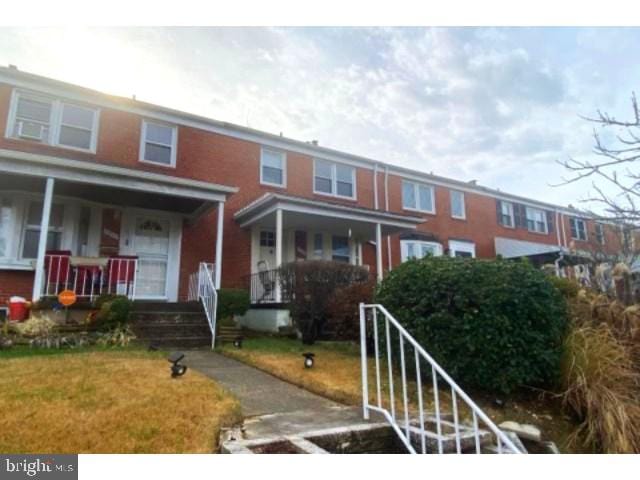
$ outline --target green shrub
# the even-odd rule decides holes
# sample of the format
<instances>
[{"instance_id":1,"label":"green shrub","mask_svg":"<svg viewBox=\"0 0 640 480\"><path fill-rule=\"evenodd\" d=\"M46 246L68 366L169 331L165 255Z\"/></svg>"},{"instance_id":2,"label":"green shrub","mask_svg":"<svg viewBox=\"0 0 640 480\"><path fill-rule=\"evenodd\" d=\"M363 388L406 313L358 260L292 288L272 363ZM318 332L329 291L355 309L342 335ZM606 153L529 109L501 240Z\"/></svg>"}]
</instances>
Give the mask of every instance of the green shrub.
<instances>
[{"instance_id":1,"label":"green shrub","mask_svg":"<svg viewBox=\"0 0 640 480\"><path fill-rule=\"evenodd\" d=\"M118 296L111 299L103 301L100 308L94 317L94 319L101 329L110 330L120 325L129 323L132 307L132 303L126 296Z\"/></svg>"},{"instance_id":2,"label":"green shrub","mask_svg":"<svg viewBox=\"0 0 640 480\"><path fill-rule=\"evenodd\" d=\"M421 260L409 261L394 269L380 285L376 295L377 302L382 303L433 357L458 381L464 385L492 392L507 393L522 385L541 386L558 380L563 339L567 321L566 304L559 292L549 281L547 276L527 263L504 260L481 260L441 257L428 257Z\"/></svg>"},{"instance_id":3,"label":"green shrub","mask_svg":"<svg viewBox=\"0 0 640 480\"><path fill-rule=\"evenodd\" d=\"M580 284L574 280L566 278L559 277L555 276L549 276L550 282L557 288L566 299L576 298L581 288Z\"/></svg>"},{"instance_id":4,"label":"green shrub","mask_svg":"<svg viewBox=\"0 0 640 480\"><path fill-rule=\"evenodd\" d=\"M306 261L304 262L294 262L284 265L280 269L280 279L283 295L290 299L289 308L294 323L301 332L303 343L308 344L314 343L321 333L329 316L328 303L333 293L339 289L353 284L367 281L370 273L362 267L342 263L327 261Z\"/></svg>"},{"instance_id":5,"label":"green shrub","mask_svg":"<svg viewBox=\"0 0 640 480\"><path fill-rule=\"evenodd\" d=\"M359 339L360 333L359 303L372 303L375 286L375 279L373 278L366 282L357 283L335 290L329 299L327 306L328 318L325 327L325 335L329 334L331 340L344 340L355 341Z\"/></svg>"},{"instance_id":6,"label":"green shrub","mask_svg":"<svg viewBox=\"0 0 640 480\"><path fill-rule=\"evenodd\" d=\"M235 315L243 315L250 308L250 297L247 290L239 289L220 289L218 292L217 317L222 320L231 318Z\"/></svg>"}]
</instances>

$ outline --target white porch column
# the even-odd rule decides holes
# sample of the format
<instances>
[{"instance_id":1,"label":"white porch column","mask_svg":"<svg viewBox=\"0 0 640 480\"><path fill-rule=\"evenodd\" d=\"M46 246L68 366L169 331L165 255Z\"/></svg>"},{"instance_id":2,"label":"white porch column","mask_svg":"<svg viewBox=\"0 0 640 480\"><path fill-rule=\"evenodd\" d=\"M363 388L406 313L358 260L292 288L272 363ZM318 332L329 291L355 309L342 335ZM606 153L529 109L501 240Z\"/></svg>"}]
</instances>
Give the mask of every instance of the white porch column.
<instances>
[{"instance_id":1,"label":"white porch column","mask_svg":"<svg viewBox=\"0 0 640 480\"><path fill-rule=\"evenodd\" d=\"M215 264L215 288L219 290L221 287L222 257L224 225L224 210L225 202L219 202L218 205L216 237Z\"/></svg>"},{"instance_id":2,"label":"white porch column","mask_svg":"<svg viewBox=\"0 0 640 480\"><path fill-rule=\"evenodd\" d=\"M48 176L46 183L41 221L38 247L32 298L34 302L40 299L44 281L44 275L45 257L52 202L54 186L54 179Z\"/></svg>"},{"instance_id":3,"label":"white porch column","mask_svg":"<svg viewBox=\"0 0 640 480\"><path fill-rule=\"evenodd\" d=\"M282 209L276 209L276 239L275 267L276 269L280 268L282 264L283 252L283 216ZM280 281L279 277L276 277L275 294L275 302L281 302L281 296Z\"/></svg>"},{"instance_id":4,"label":"white porch column","mask_svg":"<svg viewBox=\"0 0 640 480\"><path fill-rule=\"evenodd\" d=\"M382 239L381 224L377 223L376 226L376 256L377 276L378 282L382 281L383 277L382 252Z\"/></svg>"}]
</instances>

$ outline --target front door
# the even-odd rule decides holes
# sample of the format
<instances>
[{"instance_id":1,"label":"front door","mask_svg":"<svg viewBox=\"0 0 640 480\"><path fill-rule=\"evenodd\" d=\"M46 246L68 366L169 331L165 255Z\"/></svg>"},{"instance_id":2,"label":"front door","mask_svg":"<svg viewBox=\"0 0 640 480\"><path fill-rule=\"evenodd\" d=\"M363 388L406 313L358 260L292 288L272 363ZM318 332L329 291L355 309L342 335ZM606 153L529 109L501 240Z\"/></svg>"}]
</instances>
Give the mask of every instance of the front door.
<instances>
[{"instance_id":1,"label":"front door","mask_svg":"<svg viewBox=\"0 0 640 480\"><path fill-rule=\"evenodd\" d=\"M167 281L169 269L170 235L170 223L168 219L142 215L136 215L135 222L132 250L138 258L138 268L136 280L136 297L143 298L167 298Z\"/></svg>"},{"instance_id":2,"label":"front door","mask_svg":"<svg viewBox=\"0 0 640 480\"><path fill-rule=\"evenodd\" d=\"M263 261L266 263L265 267L270 270L275 268L275 263L276 257L275 252L276 244L275 231L266 229L262 229L259 233L259 261Z\"/></svg>"}]
</instances>

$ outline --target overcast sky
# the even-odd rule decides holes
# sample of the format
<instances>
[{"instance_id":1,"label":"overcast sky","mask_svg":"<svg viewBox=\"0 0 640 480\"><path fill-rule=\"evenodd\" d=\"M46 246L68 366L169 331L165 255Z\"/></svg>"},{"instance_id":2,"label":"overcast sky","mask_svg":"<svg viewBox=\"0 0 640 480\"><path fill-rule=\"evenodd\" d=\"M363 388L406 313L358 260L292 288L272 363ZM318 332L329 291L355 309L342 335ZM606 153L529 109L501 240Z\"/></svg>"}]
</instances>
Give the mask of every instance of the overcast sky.
<instances>
[{"instance_id":1,"label":"overcast sky","mask_svg":"<svg viewBox=\"0 0 640 480\"><path fill-rule=\"evenodd\" d=\"M542 28L369 29L351 28L220 28L32 29L0 28L0 64L15 64L22 70L125 96L135 94L138 99L303 140L317 139L321 145L461 180L476 180L487 186L564 205L586 196L589 183L557 188L551 187L564 172L555 162L568 156L583 157L590 154L592 126L578 116L592 114L599 108L623 116L629 112L629 98L640 78L640 64L634 56L640 42L640 29Z\"/></svg>"}]
</instances>

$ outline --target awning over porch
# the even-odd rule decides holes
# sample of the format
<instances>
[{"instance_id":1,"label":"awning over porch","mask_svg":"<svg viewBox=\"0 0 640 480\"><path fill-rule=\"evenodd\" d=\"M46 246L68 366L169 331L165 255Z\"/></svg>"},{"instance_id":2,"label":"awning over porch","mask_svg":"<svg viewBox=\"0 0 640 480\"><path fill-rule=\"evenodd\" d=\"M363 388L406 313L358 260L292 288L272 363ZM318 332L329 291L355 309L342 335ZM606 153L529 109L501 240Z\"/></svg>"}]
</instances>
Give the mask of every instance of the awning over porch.
<instances>
[{"instance_id":1,"label":"awning over porch","mask_svg":"<svg viewBox=\"0 0 640 480\"><path fill-rule=\"evenodd\" d=\"M118 206L125 206L168 211L182 214L194 218L225 200L227 195L235 193L238 189L233 187L149 172L86 161L0 149L0 172L4 172L0 179L0 190L25 190L39 192L44 191L44 179L53 178L56 182L56 195L61 195Z\"/></svg>"},{"instance_id":2,"label":"awning over porch","mask_svg":"<svg viewBox=\"0 0 640 480\"><path fill-rule=\"evenodd\" d=\"M295 196L272 193L268 193L260 197L237 212L234 217L242 228L254 225L274 226L276 212L280 210L286 213L283 219L284 228L299 228L308 227L311 222L318 228L351 230L352 234L375 240L376 225L380 225L382 235L389 235L409 230L415 230L418 224L425 223L426 219L422 217L412 216L354 206L315 200Z\"/></svg>"},{"instance_id":3,"label":"awning over porch","mask_svg":"<svg viewBox=\"0 0 640 480\"><path fill-rule=\"evenodd\" d=\"M581 264L593 261L593 256L590 252L574 250L558 245L545 244L521 240L511 239L500 237L495 237L495 244L496 254L508 259L513 259L526 257L532 260L537 264L552 263L560 260L562 266Z\"/></svg>"}]
</instances>

